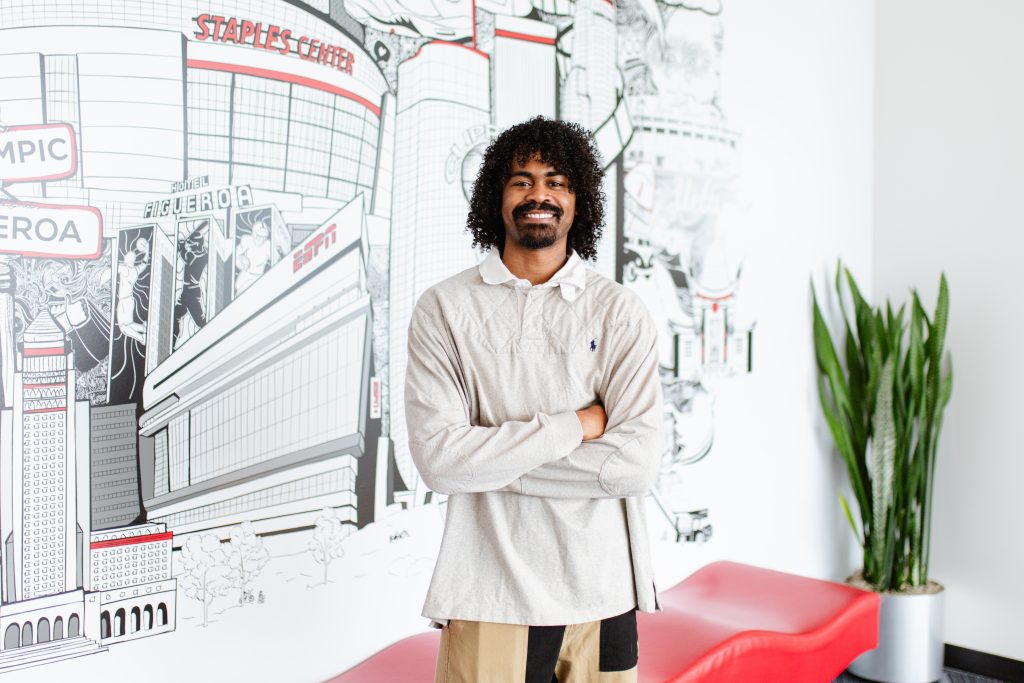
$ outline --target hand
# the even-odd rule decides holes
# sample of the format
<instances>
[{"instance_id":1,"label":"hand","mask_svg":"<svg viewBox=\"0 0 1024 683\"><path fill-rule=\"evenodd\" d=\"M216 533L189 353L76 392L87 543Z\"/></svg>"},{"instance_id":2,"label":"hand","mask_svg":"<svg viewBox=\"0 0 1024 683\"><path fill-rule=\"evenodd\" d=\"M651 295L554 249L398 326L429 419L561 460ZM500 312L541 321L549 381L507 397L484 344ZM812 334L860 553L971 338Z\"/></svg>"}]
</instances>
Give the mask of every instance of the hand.
<instances>
[{"instance_id":1,"label":"hand","mask_svg":"<svg viewBox=\"0 0 1024 683\"><path fill-rule=\"evenodd\" d=\"M607 416L602 406L598 403L581 410L575 412L580 421L583 428L583 441L595 439L603 435L607 421Z\"/></svg>"}]
</instances>

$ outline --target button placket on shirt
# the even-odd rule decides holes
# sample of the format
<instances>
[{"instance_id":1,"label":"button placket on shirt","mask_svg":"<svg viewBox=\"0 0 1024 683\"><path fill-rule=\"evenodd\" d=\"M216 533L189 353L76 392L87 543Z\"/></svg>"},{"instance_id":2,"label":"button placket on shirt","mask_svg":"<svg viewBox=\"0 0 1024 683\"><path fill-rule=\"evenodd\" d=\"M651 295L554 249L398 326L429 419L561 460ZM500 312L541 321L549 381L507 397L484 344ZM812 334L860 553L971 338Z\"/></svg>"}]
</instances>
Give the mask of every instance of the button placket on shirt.
<instances>
[{"instance_id":1,"label":"button placket on shirt","mask_svg":"<svg viewBox=\"0 0 1024 683\"><path fill-rule=\"evenodd\" d=\"M524 335L524 322L526 313L527 297L524 292L528 291L522 280L516 280L513 286L516 293L518 319L519 323L519 331L517 337L517 343L521 346Z\"/></svg>"},{"instance_id":2,"label":"button placket on shirt","mask_svg":"<svg viewBox=\"0 0 1024 683\"><path fill-rule=\"evenodd\" d=\"M540 288L532 286L525 289L525 300L521 324L521 338L525 336L529 339L534 340L540 337L540 316L535 313L536 308L541 299L540 294Z\"/></svg>"}]
</instances>

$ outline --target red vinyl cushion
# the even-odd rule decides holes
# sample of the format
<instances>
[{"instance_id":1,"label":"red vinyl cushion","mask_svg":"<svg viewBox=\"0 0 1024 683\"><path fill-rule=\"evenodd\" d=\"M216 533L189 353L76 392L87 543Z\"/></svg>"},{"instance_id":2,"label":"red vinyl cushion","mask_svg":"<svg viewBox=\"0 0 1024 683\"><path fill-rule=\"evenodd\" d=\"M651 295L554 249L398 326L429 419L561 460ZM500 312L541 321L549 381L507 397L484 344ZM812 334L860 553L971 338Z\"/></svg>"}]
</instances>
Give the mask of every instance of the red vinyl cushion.
<instances>
[{"instance_id":1,"label":"red vinyl cushion","mask_svg":"<svg viewBox=\"0 0 1024 683\"><path fill-rule=\"evenodd\" d=\"M335 678L330 679L327 683L429 683L433 682L436 660L440 639L440 629L435 629L429 632L408 637L386 648Z\"/></svg>"},{"instance_id":2,"label":"red vinyl cushion","mask_svg":"<svg viewBox=\"0 0 1024 683\"><path fill-rule=\"evenodd\" d=\"M638 613L640 659L639 683L783 682L788 683L825 683L834 679L858 655L877 646L880 596L844 585L726 561L709 564L658 597L664 611L656 613ZM433 677L440 634L439 630L409 637L380 652L327 683L429 683Z\"/></svg>"},{"instance_id":3,"label":"red vinyl cushion","mask_svg":"<svg viewBox=\"0 0 1024 683\"><path fill-rule=\"evenodd\" d=\"M821 683L831 681L860 654L877 646L880 602L879 595L840 584L725 561L709 564L658 597L665 611L652 614L638 613L641 683L750 682Z\"/></svg>"}]
</instances>

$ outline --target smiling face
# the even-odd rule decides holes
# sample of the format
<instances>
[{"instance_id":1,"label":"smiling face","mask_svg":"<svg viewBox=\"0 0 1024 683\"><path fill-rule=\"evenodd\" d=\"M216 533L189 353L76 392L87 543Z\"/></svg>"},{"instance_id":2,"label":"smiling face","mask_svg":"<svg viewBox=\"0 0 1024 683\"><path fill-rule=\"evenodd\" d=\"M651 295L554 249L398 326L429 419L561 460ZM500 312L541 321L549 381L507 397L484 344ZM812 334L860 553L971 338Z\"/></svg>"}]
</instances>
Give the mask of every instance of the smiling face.
<instances>
[{"instance_id":1,"label":"smiling face","mask_svg":"<svg viewBox=\"0 0 1024 683\"><path fill-rule=\"evenodd\" d=\"M575 219L575 195L569 186L568 177L556 168L540 160L539 155L535 154L522 164L514 159L503 189L501 214L505 229L506 246L510 241L526 249L543 249L561 242L564 248L566 237Z\"/></svg>"}]
</instances>

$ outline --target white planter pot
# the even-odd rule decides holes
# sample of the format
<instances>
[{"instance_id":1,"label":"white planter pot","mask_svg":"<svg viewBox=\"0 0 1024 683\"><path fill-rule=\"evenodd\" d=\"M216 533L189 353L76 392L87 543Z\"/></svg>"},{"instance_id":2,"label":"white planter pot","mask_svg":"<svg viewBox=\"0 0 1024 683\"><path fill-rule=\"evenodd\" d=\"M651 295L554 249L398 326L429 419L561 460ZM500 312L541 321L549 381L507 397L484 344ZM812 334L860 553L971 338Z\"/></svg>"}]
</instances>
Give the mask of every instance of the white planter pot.
<instances>
[{"instance_id":1,"label":"white planter pot","mask_svg":"<svg viewBox=\"0 0 1024 683\"><path fill-rule=\"evenodd\" d=\"M856 659L849 667L850 672L865 679L886 683L931 683L940 679L942 675L944 648L943 622L944 614L944 588L939 584L929 581L938 587L938 592L915 594L881 593L879 646Z\"/></svg>"}]
</instances>

